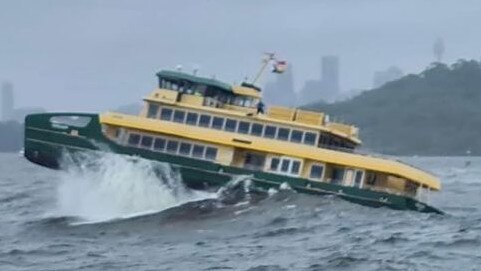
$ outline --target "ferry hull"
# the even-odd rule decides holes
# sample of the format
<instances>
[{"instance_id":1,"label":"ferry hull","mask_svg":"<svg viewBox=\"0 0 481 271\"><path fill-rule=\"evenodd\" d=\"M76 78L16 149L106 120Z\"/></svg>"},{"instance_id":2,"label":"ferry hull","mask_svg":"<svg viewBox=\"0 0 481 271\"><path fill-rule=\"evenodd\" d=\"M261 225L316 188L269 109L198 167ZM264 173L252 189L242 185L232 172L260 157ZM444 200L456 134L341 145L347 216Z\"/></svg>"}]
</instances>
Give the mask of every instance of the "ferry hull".
<instances>
[{"instance_id":1,"label":"ferry hull","mask_svg":"<svg viewBox=\"0 0 481 271\"><path fill-rule=\"evenodd\" d=\"M250 175L254 189L266 191L271 188L279 189L280 185L285 183L298 192L317 195L334 195L351 202L372 207L386 207L394 209L436 213L443 214L440 210L409 197L382 192L343 186L321 182L317 182L302 178L286 176L217 164L212 162L136 148L119 145L105 137L100 124L98 115L94 114L62 113L50 113L46 114L35 114L27 116L25 122L25 130L24 155L29 161L49 168L62 169L62 158L66 153L89 152L109 152L124 155L136 156L151 160L168 163L181 172L183 181L187 186L198 189L214 186L221 186L227 183L236 175ZM91 118L90 123L84 127L57 126L51 124L50 119L56 116L81 116Z\"/></svg>"}]
</instances>

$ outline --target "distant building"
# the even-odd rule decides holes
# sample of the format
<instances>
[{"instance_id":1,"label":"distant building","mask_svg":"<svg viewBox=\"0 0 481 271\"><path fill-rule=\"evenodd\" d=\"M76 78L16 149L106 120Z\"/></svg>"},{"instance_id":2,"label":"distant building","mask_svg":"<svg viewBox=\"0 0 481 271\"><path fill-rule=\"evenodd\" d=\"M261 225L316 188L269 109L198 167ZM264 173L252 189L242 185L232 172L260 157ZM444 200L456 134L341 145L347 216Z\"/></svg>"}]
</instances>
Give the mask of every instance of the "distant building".
<instances>
[{"instance_id":1,"label":"distant building","mask_svg":"<svg viewBox=\"0 0 481 271\"><path fill-rule=\"evenodd\" d=\"M395 66L392 66L387 69L382 71L378 71L374 73L373 82L373 88L377 88L380 87L386 83L392 81L396 80L400 78L404 75L403 71L399 68Z\"/></svg>"},{"instance_id":2,"label":"distant building","mask_svg":"<svg viewBox=\"0 0 481 271\"><path fill-rule=\"evenodd\" d=\"M10 82L6 82L2 84L1 91L1 121L15 121L23 123L26 115L36 113L43 113L47 111L40 107L32 107L14 108L14 97L13 86Z\"/></svg>"},{"instance_id":3,"label":"distant building","mask_svg":"<svg viewBox=\"0 0 481 271\"><path fill-rule=\"evenodd\" d=\"M271 82L266 83L265 87L263 89L263 99L267 106L272 105L280 105L284 106L291 107L296 105L296 95L294 89L293 66L289 65L284 73L280 74L276 74L276 80Z\"/></svg>"},{"instance_id":4,"label":"distant building","mask_svg":"<svg viewBox=\"0 0 481 271\"><path fill-rule=\"evenodd\" d=\"M440 62L442 62L445 50L444 40L441 38L437 38L433 45L433 51L435 59L435 61Z\"/></svg>"},{"instance_id":5,"label":"distant building","mask_svg":"<svg viewBox=\"0 0 481 271\"><path fill-rule=\"evenodd\" d=\"M321 77L324 89L329 93L335 95L339 93L339 56L323 56L321 62L322 72Z\"/></svg>"},{"instance_id":6,"label":"distant building","mask_svg":"<svg viewBox=\"0 0 481 271\"><path fill-rule=\"evenodd\" d=\"M339 69L339 56L324 56L321 60L321 75L320 79L314 80L308 80L305 84L300 93L298 101L301 105L310 103L322 100L328 102L332 102L340 98Z\"/></svg>"},{"instance_id":7,"label":"distant building","mask_svg":"<svg viewBox=\"0 0 481 271\"><path fill-rule=\"evenodd\" d=\"M8 82L4 82L2 85L1 90L1 102L2 108L1 112L2 112L1 120L5 121L10 120L13 118L14 108L14 101L13 86L12 84Z\"/></svg>"}]
</instances>

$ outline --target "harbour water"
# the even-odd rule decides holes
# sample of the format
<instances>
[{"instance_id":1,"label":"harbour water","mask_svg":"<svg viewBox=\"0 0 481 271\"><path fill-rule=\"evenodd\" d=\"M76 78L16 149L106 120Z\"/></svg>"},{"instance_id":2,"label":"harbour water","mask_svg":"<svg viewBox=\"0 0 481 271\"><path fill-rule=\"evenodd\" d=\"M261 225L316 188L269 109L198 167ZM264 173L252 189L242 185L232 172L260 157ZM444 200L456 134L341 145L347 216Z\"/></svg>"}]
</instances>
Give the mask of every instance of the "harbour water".
<instances>
[{"instance_id":1,"label":"harbour water","mask_svg":"<svg viewBox=\"0 0 481 271\"><path fill-rule=\"evenodd\" d=\"M237 181L218 191L202 192L190 190L179 184L181 177L167 165L113 156L103 157L93 166L70 167L65 171L55 171L32 164L17 154L0 154L0 270L455 270L481 270L481 157L421 157L399 158L438 175L443 183L443 192L431 194L430 203L444 211L446 215L426 214L409 211L397 211L384 208L368 208L328 196L323 197L298 194L286 188L262 196L248 192L248 176L240 176Z\"/></svg>"}]
</instances>

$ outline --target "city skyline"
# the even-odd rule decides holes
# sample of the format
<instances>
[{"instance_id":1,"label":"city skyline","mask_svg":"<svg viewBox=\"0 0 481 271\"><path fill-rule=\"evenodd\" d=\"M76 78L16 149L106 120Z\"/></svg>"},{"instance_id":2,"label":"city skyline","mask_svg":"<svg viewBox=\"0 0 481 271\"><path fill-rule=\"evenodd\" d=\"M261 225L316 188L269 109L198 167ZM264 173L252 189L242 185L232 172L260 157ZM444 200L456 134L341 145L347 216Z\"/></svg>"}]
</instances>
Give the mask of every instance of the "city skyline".
<instances>
[{"instance_id":1,"label":"city skyline","mask_svg":"<svg viewBox=\"0 0 481 271\"><path fill-rule=\"evenodd\" d=\"M272 51L296 67L293 84L296 91L300 90L306 81L318 79L318 58L323 55L337 55L343 60L340 68L342 93L354 89L370 89L373 73L393 65L409 73L418 73L433 62L433 40L442 36L446 49L441 56L444 62L451 63L461 58L480 59L481 38L478 27L481 22L481 7L477 1L467 0L461 6L455 1L378 1L305 1L301 3L286 1L244 1L240 2L210 1L194 1L162 2L141 0L134 3L129 1L81 1L74 4L57 0L49 1L5 1L0 4L0 80L10 80L16 86L16 103L20 106L44 106L50 110L101 111L121 105L138 101L155 86L155 73L162 69L172 69L181 63L187 72L198 66L200 75L209 77L213 75L229 83L239 82L246 77L252 77L258 69L262 52ZM273 80L271 76L263 79L260 85Z\"/></svg>"}]
</instances>

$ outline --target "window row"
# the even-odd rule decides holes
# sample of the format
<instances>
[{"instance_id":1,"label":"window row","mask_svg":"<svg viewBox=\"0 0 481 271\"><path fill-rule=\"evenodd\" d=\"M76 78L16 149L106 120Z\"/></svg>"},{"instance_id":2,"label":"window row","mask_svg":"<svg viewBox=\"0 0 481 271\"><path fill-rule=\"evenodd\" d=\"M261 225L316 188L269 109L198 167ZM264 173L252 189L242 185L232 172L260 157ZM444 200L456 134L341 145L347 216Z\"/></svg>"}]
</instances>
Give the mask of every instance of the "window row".
<instances>
[{"instance_id":1,"label":"window row","mask_svg":"<svg viewBox=\"0 0 481 271\"><path fill-rule=\"evenodd\" d=\"M270 171L277 172L285 174L294 175L299 175L301 168L301 162L302 161L289 158L281 158L275 157L271 159L271 163L269 169Z\"/></svg>"},{"instance_id":2,"label":"window row","mask_svg":"<svg viewBox=\"0 0 481 271\"><path fill-rule=\"evenodd\" d=\"M316 145L316 141L317 137L316 133L310 132L305 132L301 130L279 127L272 125L266 125L258 123L238 120L231 118L227 118L208 115L210 114L201 114L194 112L187 112L179 109L161 108L160 112L160 116L158 116L159 106L150 103L147 118L159 118L163 120L203 127L226 131L252 135L266 138L305 144L310 145Z\"/></svg>"},{"instance_id":3,"label":"window row","mask_svg":"<svg viewBox=\"0 0 481 271\"><path fill-rule=\"evenodd\" d=\"M129 146L145 148L146 149L180 155L209 160L215 160L217 156L217 148L206 146L199 144L194 144L187 142L180 141L173 139L168 139L160 137L155 137L148 135L143 135L135 133L130 133L127 142Z\"/></svg>"}]
</instances>

